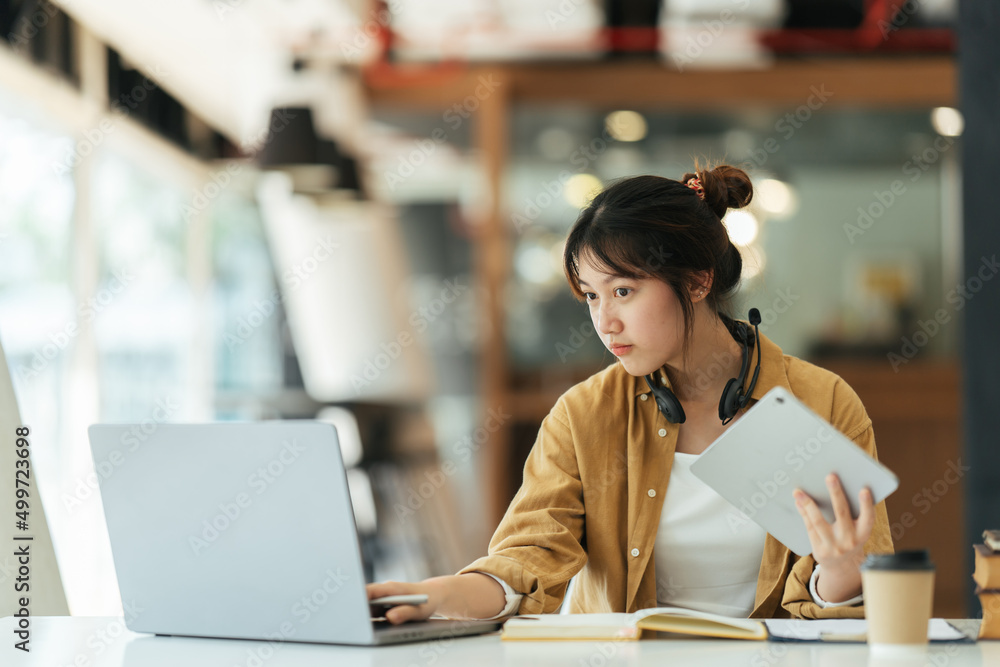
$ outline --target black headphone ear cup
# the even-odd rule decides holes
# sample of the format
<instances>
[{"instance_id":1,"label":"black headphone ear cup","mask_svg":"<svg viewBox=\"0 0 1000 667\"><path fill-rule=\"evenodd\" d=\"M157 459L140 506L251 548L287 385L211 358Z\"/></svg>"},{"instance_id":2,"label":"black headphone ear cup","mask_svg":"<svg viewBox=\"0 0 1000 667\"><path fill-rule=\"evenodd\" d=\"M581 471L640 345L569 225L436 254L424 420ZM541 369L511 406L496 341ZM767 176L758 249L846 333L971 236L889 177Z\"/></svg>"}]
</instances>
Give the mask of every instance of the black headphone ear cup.
<instances>
[{"instance_id":1,"label":"black headphone ear cup","mask_svg":"<svg viewBox=\"0 0 1000 667\"><path fill-rule=\"evenodd\" d=\"M737 383L737 378L731 378L727 383L720 398L719 407L719 418L724 421L728 420L735 416L738 410L741 386Z\"/></svg>"},{"instance_id":2,"label":"black headphone ear cup","mask_svg":"<svg viewBox=\"0 0 1000 667\"><path fill-rule=\"evenodd\" d=\"M686 415L682 406L670 390L665 388L656 388L653 391L656 402L659 409L668 422L677 424L686 422Z\"/></svg>"},{"instance_id":3,"label":"black headphone ear cup","mask_svg":"<svg viewBox=\"0 0 1000 667\"><path fill-rule=\"evenodd\" d=\"M683 423L686 418L683 408L678 400L671 390L663 386L657 384L656 380L650 375L646 375L644 378L654 397L654 399L660 412L670 423Z\"/></svg>"}]
</instances>

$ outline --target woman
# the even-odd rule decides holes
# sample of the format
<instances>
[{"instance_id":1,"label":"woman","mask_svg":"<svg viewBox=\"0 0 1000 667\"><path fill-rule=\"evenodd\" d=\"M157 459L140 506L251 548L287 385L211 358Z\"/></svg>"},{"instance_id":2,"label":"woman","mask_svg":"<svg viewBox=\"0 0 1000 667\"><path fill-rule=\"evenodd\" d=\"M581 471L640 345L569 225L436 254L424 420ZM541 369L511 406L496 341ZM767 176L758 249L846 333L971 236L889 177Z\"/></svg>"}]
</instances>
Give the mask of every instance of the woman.
<instances>
[{"instance_id":1,"label":"woman","mask_svg":"<svg viewBox=\"0 0 1000 667\"><path fill-rule=\"evenodd\" d=\"M525 464L523 483L491 541L488 554L453 576L436 577L420 583L387 582L368 585L369 597L426 592L427 604L392 608L385 616L395 624L436 614L459 618L486 618L557 611L575 574L571 612L628 611L665 604L742 617L863 617L859 566L866 552L893 551L884 503L875 506L867 489L859 494L860 515L854 520L836 475L827 478L837 520L828 524L812 499L796 489L794 496L814 549L810 557L797 557L689 473L690 463L769 389L782 385L870 455L876 455L871 421L854 391L836 375L782 352L774 343L726 315L739 282L743 262L721 221L727 209L745 207L752 199L752 182L743 170L725 165L686 174L680 181L645 175L617 182L599 194L577 220L567 240L563 263L573 292L586 302L596 331L618 362L565 392L546 418ZM761 355L761 372L755 383L729 382L740 374L746 347ZM665 414L651 389L658 381L677 399ZM728 384L729 402L719 406ZM738 401L739 385L748 398Z\"/></svg>"}]
</instances>

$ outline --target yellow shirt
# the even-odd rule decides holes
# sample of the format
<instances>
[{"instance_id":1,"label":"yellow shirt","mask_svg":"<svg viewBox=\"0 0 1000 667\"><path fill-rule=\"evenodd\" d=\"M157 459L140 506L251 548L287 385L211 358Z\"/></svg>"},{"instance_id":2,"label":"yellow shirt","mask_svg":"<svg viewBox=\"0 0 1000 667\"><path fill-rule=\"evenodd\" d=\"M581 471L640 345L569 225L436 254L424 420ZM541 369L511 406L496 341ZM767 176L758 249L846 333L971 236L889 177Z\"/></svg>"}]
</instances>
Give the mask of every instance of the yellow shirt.
<instances>
[{"instance_id":1,"label":"yellow shirt","mask_svg":"<svg viewBox=\"0 0 1000 667\"><path fill-rule=\"evenodd\" d=\"M525 464L523 482L491 540L488 554L460 571L493 573L523 595L518 613L553 613L561 605L570 578L579 573L571 602L571 612L632 611L657 605L653 549L677 440L678 425L669 423L659 412L643 378L629 375L617 362L564 393L544 421ZM775 344L761 335L762 366L750 405L775 386L784 387L872 456L876 456L872 423L856 393L838 375L786 354ZM815 563L811 556L799 557L767 534L757 585L752 618L822 618L863 617L863 606L821 608L812 600L807 586ZM891 553L893 549L884 501L877 505L873 530L864 552Z\"/></svg>"}]
</instances>

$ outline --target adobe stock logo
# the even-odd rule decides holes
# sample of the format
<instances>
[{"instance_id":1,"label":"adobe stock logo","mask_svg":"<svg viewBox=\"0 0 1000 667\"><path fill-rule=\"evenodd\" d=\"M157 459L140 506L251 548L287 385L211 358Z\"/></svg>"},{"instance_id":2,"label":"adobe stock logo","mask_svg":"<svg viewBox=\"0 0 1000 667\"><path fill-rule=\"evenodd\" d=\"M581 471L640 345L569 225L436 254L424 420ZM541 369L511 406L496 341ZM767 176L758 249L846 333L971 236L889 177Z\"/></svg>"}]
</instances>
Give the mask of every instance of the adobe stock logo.
<instances>
[{"instance_id":1,"label":"adobe stock logo","mask_svg":"<svg viewBox=\"0 0 1000 667\"><path fill-rule=\"evenodd\" d=\"M208 511L214 514L202 520L199 533L188 535L188 544L195 556L199 556L210 547L228 530L238 521L253 504L254 497L245 491L240 491ZM307 449L293 438L283 442L281 450L266 464L259 467L247 477L246 486L253 490L255 496L259 496L267 491Z\"/></svg>"},{"instance_id":2,"label":"adobe stock logo","mask_svg":"<svg viewBox=\"0 0 1000 667\"><path fill-rule=\"evenodd\" d=\"M796 444L784 457L785 467L775 470L770 480L755 482L758 490L742 498L737 511L735 507L727 514L727 523L734 534L781 492L791 496L791 490L786 488L792 480L785 468L795 472L802 470L808 462L820 452L826 444L833 440L833 429L822 425L817 431L815 435L804 442Z\"/></svg>"},{"instance_id":3,"label":"adobe stock logo","mask_svg":"<svg viewBox=\"0 0 1000 667\"><path fill-rule=\"evenodd\" d=\"M906 364L918 354L952 319L951 313L944 308L938 308L928 320L918 320L919 329L906 336L901 337L899 350L887 353L887 359L894 372L899 372L900 367ZM958 284L945 295L946 302L953 306L953 312L961 311L969 301L975 297L1000 270L1000 263L994 254L990 257L982 256L979 268L962 283Z\"/></svg>"},{"instance_id":4,"label":"adobe stock logo","mask_svg":"<svg viewBox=\"0 0 1000 667\"><path fill-rule=\"evenodd\" d=\"M351 384L356 393L370 386L402 355L405 350L416 342L418 338L409 330L405 329L398 332L394 339L380 344L380 351L360 365L362 371L353 373L351 377ZM412 311L406 321L416 334L423 334L444 312L452 304L458 300L470 286L461 284L459 277L445 280L436 297Z\"/></svg>"},{"instance_id":5,"label":"adobe stock logo","mask_svg":"<svg viewBox=\"0 0 1000 667\"><path fill-rule=\"evenodd\" d=\"M435 495L459 469L454 461L466 462L490 439L491 435L501 429L512 417L501 408L489 408L484 424L454 443L452 448L453 456L443 460L439 470L428 470L424 472L425 480L415 487L411 487L404 504L399 502L395 503L394 510L398 521L402 523L424 507L425 503Z\"/></svg>"},{"instance_id":6,"label":"adobe stock logo","mask_svg":"<svg viewBox=\"0 0 1000 667\"><path fill-rule=\"evenodd\" d=\"M157 399L148 417L131 426L130 430L122 433L119 440L123 448L111 450L105 459L94 461L94 471L79 478L71 492L61 493L61 500L68 513L72 513L92 496L98 495L101 481L110 479L118 469L126 463L129 454L135 452L158 430L160 425L169 422L181 408L181 404L168 395Z\"/></svg>"}]
</instances>

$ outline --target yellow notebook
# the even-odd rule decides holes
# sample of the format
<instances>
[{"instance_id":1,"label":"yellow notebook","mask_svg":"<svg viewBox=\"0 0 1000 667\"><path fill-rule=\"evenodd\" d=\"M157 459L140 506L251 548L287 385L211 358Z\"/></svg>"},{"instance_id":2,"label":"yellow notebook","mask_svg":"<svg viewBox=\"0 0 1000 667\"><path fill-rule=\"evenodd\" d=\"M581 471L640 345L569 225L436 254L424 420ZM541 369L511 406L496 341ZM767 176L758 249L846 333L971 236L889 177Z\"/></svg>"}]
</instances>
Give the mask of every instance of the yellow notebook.
<instances>
[{"instance_id":1,"label":"yellow notebook","mask_svg":"<svg viewBox=\"0 0 1000 667\"><path fill-rule=\"evenodd\" d=\"M503 625L502 640L638 640L645 631L658 631L719 638L766 640L769 634L764 623L756 620L729 617L679 608L664 607L647 609L633 613L561 614L529 615L512 617Z\"/></svg>"}]
</instances>

